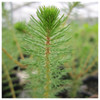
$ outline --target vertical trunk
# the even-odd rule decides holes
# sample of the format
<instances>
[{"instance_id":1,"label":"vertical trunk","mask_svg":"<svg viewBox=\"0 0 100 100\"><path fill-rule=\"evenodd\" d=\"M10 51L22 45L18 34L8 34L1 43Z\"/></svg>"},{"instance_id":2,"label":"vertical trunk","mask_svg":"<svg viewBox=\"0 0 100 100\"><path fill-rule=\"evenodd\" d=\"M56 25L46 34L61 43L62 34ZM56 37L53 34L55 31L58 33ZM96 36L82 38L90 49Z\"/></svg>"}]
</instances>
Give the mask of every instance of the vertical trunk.
<instances>
[{"instance_id":1,"label":"vertical trunk","mask_svg":"<svg viewBox=\"0 0 100 100\"><path fill-rule=\"evenodd\" d=\"M44 97L47 98L48 98L50 89L50 76L49 75L50 73L49 64L50 66L49 62L50 64L49 60L50 48L48 46L50 45L50 41L49 32L48 34L46 44L46 53L45 51L46 63L45 67L46 69L46 79L45 90Z\"/></svg>"}]
</instances>

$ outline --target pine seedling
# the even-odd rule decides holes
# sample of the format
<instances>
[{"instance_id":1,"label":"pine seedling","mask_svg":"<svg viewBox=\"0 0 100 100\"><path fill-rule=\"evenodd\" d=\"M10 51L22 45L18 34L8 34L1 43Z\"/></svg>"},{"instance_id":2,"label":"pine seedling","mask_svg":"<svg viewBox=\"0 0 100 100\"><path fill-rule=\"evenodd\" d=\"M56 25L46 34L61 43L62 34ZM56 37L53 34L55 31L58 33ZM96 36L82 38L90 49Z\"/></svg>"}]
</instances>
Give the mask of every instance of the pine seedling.
<instances>
[{"instance_id":1,"label":"pine seedling","mask_svg":"<svg viewBox=\"0 0 100 100\"><path fill-rule=\"evenodd\" d=\"M72 52L69 50L68 41L71 38L68 32L69 25L63 26L63 22L65 21L65 18L63 14L60 18L60 10L54 6L47 6L49 7L42 6L44 7L39 7L39 8L36 13L37 13L38 20L37 20L32 16L31 15L31 20L27 27L29 31L29 34L26 34L24 40L26 43L26 45L22 48L27 52L25 53L29 54L33 56L33 58L32 60L28 59L22 62L25 63L29 66L27 67L28 79L28 84L26 85L32 97L37 98L51 98L55 97L56 92L63 88L69 81L67 80L62 80L62 75L64 75L69 71L68 69L66 70L63 68L58 67L60 66L66 62L70 57L69 53Z\"/></svg>"},{"instance_id":2,"label":"pine seedling","mask_svg":"<svg viewBox=\"0 0 100 100\"><path fill-rule=\"evenodd\" d=\"M25 32L26 28L25 22L24 21L22 22L18 22L14 24L14 28L17 30L21 32Z\"/></svg>"}]
</instances>

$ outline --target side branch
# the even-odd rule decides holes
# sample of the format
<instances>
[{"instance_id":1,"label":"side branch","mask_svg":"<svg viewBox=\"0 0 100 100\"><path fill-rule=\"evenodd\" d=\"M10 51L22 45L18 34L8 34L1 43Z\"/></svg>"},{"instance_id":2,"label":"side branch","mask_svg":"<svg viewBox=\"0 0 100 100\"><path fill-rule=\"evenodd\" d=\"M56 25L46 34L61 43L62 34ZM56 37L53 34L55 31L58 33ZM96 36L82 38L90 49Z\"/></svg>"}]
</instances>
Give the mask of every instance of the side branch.
<instances>
[{"instance_id":1,"label":"side branch","mask_svg":"<svg viewBox=\"0 0 100 100\"><path fill-rule=\"evenodd\" d=\"M26 68L26 66L25 66L16 60L14 60L12 56L3 48L2 47L2 51L7 55L9 59L13 61L15 63L22 68Z\"/></svg>"},{"instance_id":2,"label":"side branch","mask_svg":"<svg viewBox=\"0 0 100 100\"><path fill-rule=\"evenodd\" d=\"M15 98L16 98L15 90L14 89L11 77L10 76L6 66L5 66L3 62L3 67L8 80L10 89L12 94L12 97Z\"/></svg>"}]
</instances>

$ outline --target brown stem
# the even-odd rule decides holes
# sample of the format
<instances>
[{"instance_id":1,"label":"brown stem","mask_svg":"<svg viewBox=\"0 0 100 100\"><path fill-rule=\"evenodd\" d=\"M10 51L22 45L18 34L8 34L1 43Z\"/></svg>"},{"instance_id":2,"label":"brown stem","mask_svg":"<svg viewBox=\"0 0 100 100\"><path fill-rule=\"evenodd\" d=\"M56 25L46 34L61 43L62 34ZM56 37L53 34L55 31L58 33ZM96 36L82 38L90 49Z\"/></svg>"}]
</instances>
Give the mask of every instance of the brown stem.
<instances>
[{"instance_id":1,"label":"brown stem","mask_svg":"<svg viewBox=\"0 0 100 100\"><path fill-rule=\"evenodd\" d=\"M20 54L21 59L24 59L24 57L19 44L16 37L14 30L12 27L12 26L9 20L7 15L5 15L6 19L7 24L8 22L8 27L10 30L12 34L14 40L16 44L16 46Z\"/></svg>"},{"instance_id":2,"label":"brown stem","mask_svg":"<svg viewBox=\"0 0 100 100\"><path fill-rule=\"evenodd\" d=\"M86 61L83 66L81 72L80 70L80 74L87 66L87 65L93 54L93 49L91 49L91 50L86 60ZM81 67L81 62L80 65Z\"/></svg>"},{"instance_id":3,"label":"brown stem","mask_svg":"<svg viewBox=\"0 0 100 100\"><path fill-rule=\"evenodd\" d=\"M16 60L14 60L12 56L3 48L2 47L3 52L7 55L9 59L13 61L15 63L22 68L26 68L26 66L25 66Z\"/></svg>"},{"instance_id":4,"label":"brown stem","mask_svg":"<svg viewBox=\"0 0 100 100\"><path fill-rule=\"evenodd\" d=\"M88 65L88 67L85 71L84 73L87 73L93 66L96 62L97 60L97 56L89 67Z\"/></svg>"},{"instance_id":5,"label":"brown stem","mask_svg":"<svg viewBox=\"0 0 100 100\"><path fill-rule=\"evenodd\" d=\"M76 7L78 3L76 4L74 3L70 9L69 7L69 11L65 20L63 24L63 27L65 25L70 15L74 8L75 7Z\"/></svg>"},{"instance_id":6,"label":"brown stem","mask_svg":"<svg viewBox=\"0 0 100 100\"><path fill-rule=\"evenodd\" d=\"M79 74L78 79L80 77L89 71L93 66L97 60L97 58L94 59L94 60L88 67L84 72Z\"/></svg>"},{"instance_id":7,"label":"brown stem","mask_svg":"<svg viewBox=\"0 0 100 100\"><path fill-rule=\"evenodd\" d=\"M49 72L50 74L49 63L50 63L49 60L50 48L48 47L50 44L50 40L49 36L47 36L46 47L47 45L46 50L46 54L45 52L46 58L46 66L45 64L46 72L46 81L45 90L44 97L48 98L50 89L49 85L50 83L50 79Z\"/></svg>"},{"instance_id":8,"label":"brown stem","mask_svg":"<svg viewBox=\"0 0 100 100\"><path fill-rule=\"evenodd\" d=\"M71 13L71 10L70 10L67 15L66 19L63 24L63 27L65 25Z\"/></svg>"},{"instance_id":9,"label":"brown stem","mask_svg":"<svg viewBox=\"0 0 100 100\"><path fill-rule=\"evenodd\" d=\"M14 40L16 43L16 45L20 54L21 59L24 59L24 57L20 47L18 42L17 39L13 33Z\"/></svg>"},{"instance_id":10,"label":"brown stem","mask_svg":"<svg viewBox=\"0 0 100 100\"><path fill-rule=\"evenodd\" d=\"M9 83L9 85L12 95L13 98L16 98L15 92L11 78L8 71L6 66L5 66L3 62L3 67L7 78Z\"/></svg>"}]
</instances>

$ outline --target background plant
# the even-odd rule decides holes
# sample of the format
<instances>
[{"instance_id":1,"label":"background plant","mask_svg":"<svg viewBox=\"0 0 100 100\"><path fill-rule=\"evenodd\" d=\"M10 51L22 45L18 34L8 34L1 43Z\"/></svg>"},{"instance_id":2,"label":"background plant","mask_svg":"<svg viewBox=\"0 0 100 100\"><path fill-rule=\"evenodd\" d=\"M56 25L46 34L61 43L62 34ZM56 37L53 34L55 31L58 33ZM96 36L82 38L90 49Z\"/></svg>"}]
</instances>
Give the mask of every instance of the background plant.
<instances>
[{"instance_id":1,"label":"background plant","mask_svg":"<svg viewBox=\"0 0 100 100\"><path fill-rule=\"evenodd\" d=\"M80 85L84 84L82 82L85 77L89 75L93 75L97 73L98 71L98 51L97 53L98 49L97 51L98 38L97 33L98 33L97 29L98 31L98 25L96 24L92 26L88 24L84 24L84 26L83 27L79 29L78 33L74 31L75 33L73 37L73 40L72 39L71 44L72 42L75 38L75 41L77 38L76 44L73 45L74 50L72 52L72 57L73 55L72 61L71 59L68 63L67 62L65 66L68 67L69 65L70 63L70 65L73 70L69 73L72 79L71 89L69 93L71 97L77 97L77 92L78 92L80 88L79 89ZM81 48L80 49L80 44L83 47ZM80 35L78 34L83 33ZM92 34L96 33L95 34L95 35ZM78 55L77 53L78 51ZM74 27L73 28L74 30Z\"/></svg>"}]
</instances>

